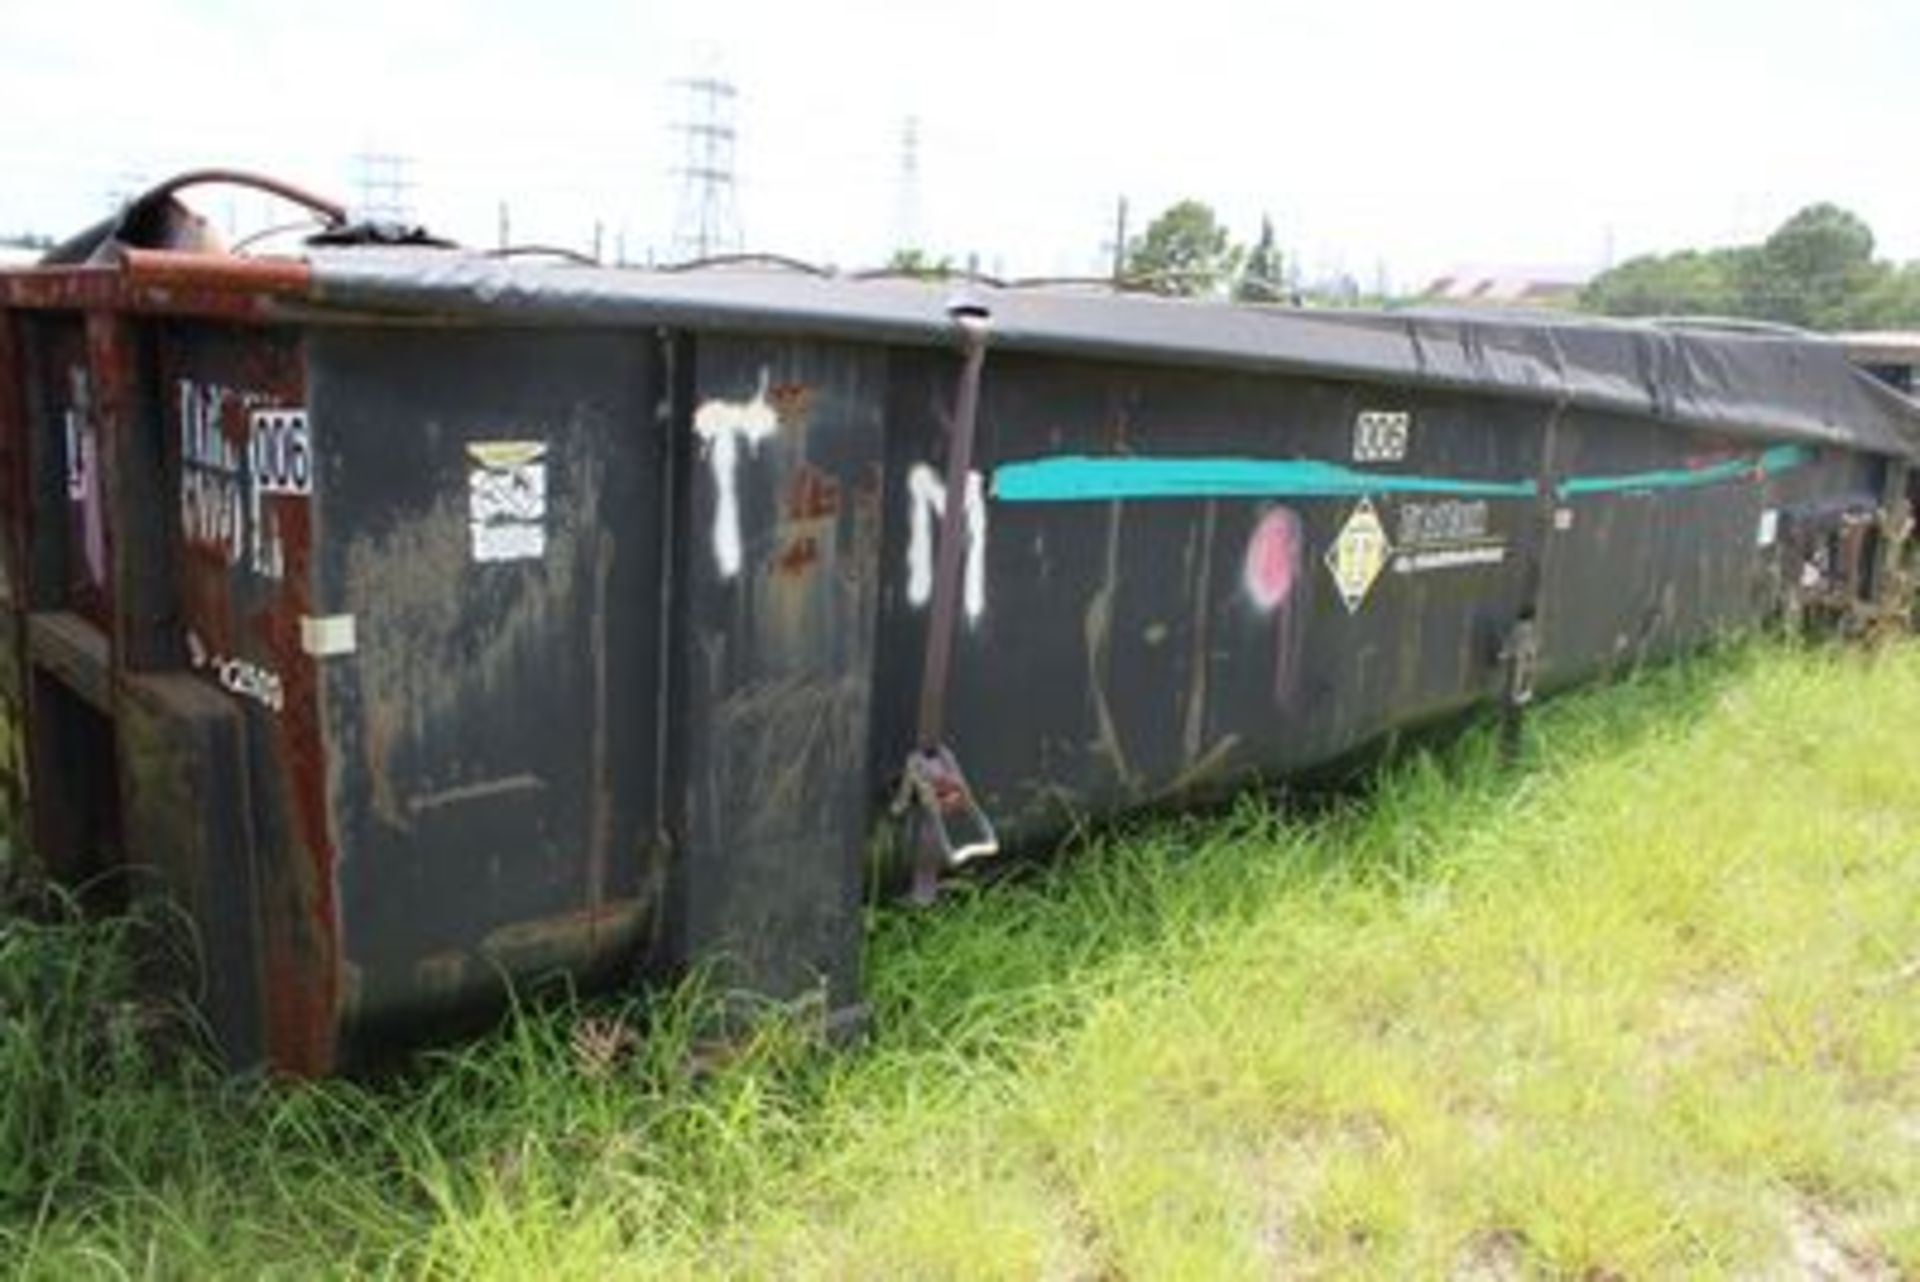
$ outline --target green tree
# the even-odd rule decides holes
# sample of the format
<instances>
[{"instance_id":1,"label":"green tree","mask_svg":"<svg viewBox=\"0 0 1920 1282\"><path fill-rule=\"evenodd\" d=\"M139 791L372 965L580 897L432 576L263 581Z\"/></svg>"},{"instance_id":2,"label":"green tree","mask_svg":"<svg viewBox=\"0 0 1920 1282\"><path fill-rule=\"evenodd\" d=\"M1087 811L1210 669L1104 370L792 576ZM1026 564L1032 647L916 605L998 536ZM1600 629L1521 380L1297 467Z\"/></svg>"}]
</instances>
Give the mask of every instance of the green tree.
<instances>
[{"instance_id":1,"label":"green tree","mask_svg":"<svg viewBox=\"0 0 1920 1282\"><path fill-rule=\"evenodd\" d=\"M1150 224L1144 234L1128 243L1124 277L1162 294L1197 296L1215 293L1236 275L1244 250L1232 244L1229 233L1206 203L1194 200L1183 200L1171 206Z\"/></svg>"},{"instance_id":2,"label":"green tree","mask_svg":"<svg viewBox=\"0 0 1920 1282\"><path fill-rule=\"evenodd\" d=\"M952 260L944 256L936 258L921 248L902 248L895 251L889 260L886 271L901 275L938 278L954 275L955 270Z\"/></svg>"},{"instance_id":3,"label":"green tree","mask_svg":"<svg viewBox=\"0 0 1920 1282\"><path fill-rule=\"evenodd\" d=\"M1898 268L1873 258L1874 236L1861 218L1828 202L1800 209L1759 245L1705 251L1690 250L1635 258L1596 277L1582 293L1581 302L1587 309L1613 315L1717 315L1745 317L1819 329L1852 328L1920 323L1920 267Z\"/></svg>"},{"instance_id":4,"label":"green tree","mask_svg":"<svg viewBox=\"0 0 1920 1282\"><path fill-rule=\"evenodd\" d=\"M1742 261L1741 286L1745 314L1799 326L1829 328L1842 321L1849 302L1877 287L1890 268L1873 260L1874 238L1869 226L1856 215L1826 202L1801 209Z\"/></svg>"},{"instance_id":5,"label":"green tree","mask_svg":"<svg viewBox=\"0 0 1920 1282\"><path fill-rule=\"evenodd\" d=\"M1723 249L1704 252L1689 250L1667 255L1646 255L1629 260L1595 278L1582 292L1581 305L1590 310L1617 316L1733 315L1742 312L1740 287L1741 263L1750 250Z\"/></svg>"},{"instance_id":6,"label":"green tree","mask_svg":"<svg viewBox=\"0 0 1920 1282\"><path fill-rule=\"evenodd\" d=\"M1898 268L1887 268L1873 285L1851 298L1831 315L1835 327L1843 329L1891 329L1920 327L1920 263L1910 263Z\"/></svg>"},{"instance_id":7,"label":"green tree","mask_svg":"<svg viewBox=\"0 0 1920 1282\"><path fill-rule=\"evenodd\" d=\"M1259 236L1246 258L1244 266L1234 286L1234 297L1237 301L1261 303L1283 302L1286 294L1282 255L1276 246L1270 218L1263 216Z\"/></svg>"}]
</instances>

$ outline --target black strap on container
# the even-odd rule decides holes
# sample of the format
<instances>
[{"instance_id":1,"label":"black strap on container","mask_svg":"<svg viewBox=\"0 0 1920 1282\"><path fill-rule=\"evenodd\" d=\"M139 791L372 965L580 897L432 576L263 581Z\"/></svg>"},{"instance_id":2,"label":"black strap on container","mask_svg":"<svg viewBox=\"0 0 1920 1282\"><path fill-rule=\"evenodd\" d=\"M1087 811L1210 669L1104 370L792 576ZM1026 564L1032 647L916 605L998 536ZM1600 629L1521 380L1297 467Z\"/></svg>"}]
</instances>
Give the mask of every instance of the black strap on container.
<instances>
[{"instance_id":1,"label":"black strap on container","mask_svg":"<svg viewBox=\"0 0 1920 1282\"><path fill-rule=\"evenodd\" d=\"M946 698L960 604L962 570L970 539L966 510L971 474L980 382L989 335L989 315L985 307L961 301L948 309L963 343L963 364L956 393L946 465L945 496L932 589L914 746L905 765L894 809L908 819L914 846L912 901L925 904L935 898L940 872L973 859L997 854L1000 844L991 823L975 801L956 759L944 742Z\"/></svg>"},{"instance_id":2,"label":"black strap on container","mask_svg":"<svg viewBox=\"0 0 1920 1282\"><path fill-rule=\"evenodd\" d=\"M1543 638L1542 616L1553 542L1558 532L1562 497L1560 493L1560 441L1563 418L1571 403L1571 390L1564 352L1555 334L1546 332L1560 386L1543 424L1534 508L1521 566L1516 615L1501 643L1497 658L1501 668L1500 750L1503 760L1512 765L1521 756L1523 716L1533 700Z\"/></svg>"}]
</instances>

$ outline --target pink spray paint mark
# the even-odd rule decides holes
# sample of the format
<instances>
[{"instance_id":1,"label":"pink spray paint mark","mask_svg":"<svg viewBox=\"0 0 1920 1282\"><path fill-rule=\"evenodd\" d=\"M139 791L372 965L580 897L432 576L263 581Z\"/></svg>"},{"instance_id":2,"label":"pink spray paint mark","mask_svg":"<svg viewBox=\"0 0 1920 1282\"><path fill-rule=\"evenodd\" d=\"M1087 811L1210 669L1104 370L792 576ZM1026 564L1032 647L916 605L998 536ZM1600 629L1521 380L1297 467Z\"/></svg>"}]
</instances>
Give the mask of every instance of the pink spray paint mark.
<instances>
[{"instance_id":1,"label":"pink spray paint mark","mask_svg":"<svg viewBox=\"0 0 1920 1282\"><path fill-rule=\"evenodd\" d=\"M1261 517L1247 546L1243 574L1245 586L1255 605L1264 612L1271 612L1286 602L1291 595L1299 573L1301 541L1300 523L1296 514L1288 508L1275 508Z\"/></svg>"},{"instance_id":2,"label":"pink spray paint mark","mask_svg":"<svg viewBox=\"0 0 1920 1282\"><path fill-rule=\"evenodd\" d=\"M1242 576L1248 595L1262 612L1272 616L1276 643L1274 694L1276 705L1284 707L1292 699L1298 676L1300 621L1292 599L1300 580L1303 557L1303 536L1298 515L1288 508L1275 508L1262 515L1248 544Z\"/></svg>"}]
</instances>

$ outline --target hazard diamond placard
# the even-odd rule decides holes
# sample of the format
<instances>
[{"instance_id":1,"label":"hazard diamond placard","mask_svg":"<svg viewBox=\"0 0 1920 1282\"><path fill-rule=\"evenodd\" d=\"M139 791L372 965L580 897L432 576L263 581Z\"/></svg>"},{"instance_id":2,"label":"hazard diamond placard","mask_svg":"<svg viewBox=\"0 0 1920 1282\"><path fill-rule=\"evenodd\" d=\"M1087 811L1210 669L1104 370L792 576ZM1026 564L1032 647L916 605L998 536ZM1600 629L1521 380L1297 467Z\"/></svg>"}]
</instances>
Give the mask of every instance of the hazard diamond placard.
<instances>
[{"instance_id":1,"label":"hazard diamond placard","mask_svg":"<svg viewBox=\"0 0 1920 1282\"><path fill-rule=\"evenodd\" d=\"M1323 559L1349 612L1356 612L1388 563L1392 550L1384 527L1369 500L1364 497L1352 511Z\"/></svg>"}]
</instances>

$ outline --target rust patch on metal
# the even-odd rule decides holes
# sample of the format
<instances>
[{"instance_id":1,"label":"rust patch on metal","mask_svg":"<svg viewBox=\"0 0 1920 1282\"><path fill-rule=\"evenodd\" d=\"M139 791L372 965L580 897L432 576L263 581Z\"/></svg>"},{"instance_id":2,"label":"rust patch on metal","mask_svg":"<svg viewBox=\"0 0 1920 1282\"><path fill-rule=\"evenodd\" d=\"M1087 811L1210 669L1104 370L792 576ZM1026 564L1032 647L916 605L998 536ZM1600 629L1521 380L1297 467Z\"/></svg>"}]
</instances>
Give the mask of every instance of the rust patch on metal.
<instances>
[{"instance_id":1,"label":"rust patch on metal","mask_svg":"<svg viewBox=\"0 0 1920 1282\"><path fill-rule=\"evenodd\" d=\"M776 573L786 577L797 577L814 567L819 562L821 554L818 541L813 535L801 535L786 542L774 559L774 568Z\"/></svg>"},{"instance_id":2,"label":"rust patch on metal","mask_svg":"<svg viewBox=\"0 0 1920 1282\"><path fill-rule=\"evenodd\" d=\"M795 428L804 426L809 419L815 398L814 390L807 385L796 383L782 383L771 388L768 393L768 399L781 428Z\"/></svg>"},{"instance_id":3,"label":"rust patch on metal","mask_svg":"<svg viewBox=\"0 0 1920 1282\"><path fill-rule=\"evenodd\" d=\"M830 474L804 460L796 465L787 488L784 512L787 519L797 521L813 520L837 516L841 508L841 483Z\"/></svg>"},{"instance_id":4,"label":"rust patch on metal","mask_svg":"<svg viewBox=\"0 0 1920 1282\"><path fill-rule=\"evenodd\" d=\"M75 266L31 267L0 273L0 304L23 309L160 313L255 321L275 316L286 304L313 298L311 270L302 259L239 258L223 254L131 249L119 251L116 262Z\"/></svg>"}]
</instances>

